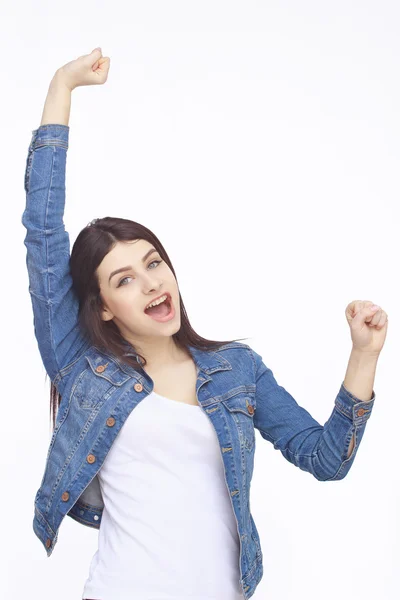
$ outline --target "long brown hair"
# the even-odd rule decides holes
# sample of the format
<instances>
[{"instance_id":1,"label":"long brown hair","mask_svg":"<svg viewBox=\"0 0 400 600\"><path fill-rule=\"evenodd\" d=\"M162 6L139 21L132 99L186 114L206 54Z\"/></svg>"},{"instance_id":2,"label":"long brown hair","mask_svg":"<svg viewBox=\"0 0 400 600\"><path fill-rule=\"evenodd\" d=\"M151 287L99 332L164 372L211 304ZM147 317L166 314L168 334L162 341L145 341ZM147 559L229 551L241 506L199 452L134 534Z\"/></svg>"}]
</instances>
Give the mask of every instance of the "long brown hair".
<instances>
[{"instance_id":1,"label":"long brown hair","mask_svg":"<svg viewBox=\"0 0 400 600\"><path fill-rule=\"evenodd\" d=\"M131 220L119 218L107 217L93 220L78 235L73 246L70 259L70 270L73 282L73 286L79 302L79 314L80 326L94 346L104 351L109 352L122 361L126 362L135 367L139 367L138 357L143 367L147 364L144 357L138 353L132 345L130 347L137 356L126 355L127 343L113 321L104 321L101 317L102 304L99 283L96 271L103 259L115 245L117 241L132 241L138 239L142 239L151 243L169 267L177 280L175 271L165 249L154 233L144 226ZM213 341L202 337L195 332L190 323L180 292L179 291L181 324L180 330L172 336L179 348L186 349L190 346L203 350L212 350L234 341L240 341L248 338L242 338L226 341ZM61 401L61 397L53 383L51 383L50 404L50 420L53 414L52 426L54 431L57 412Z\"/></svg>"}]
</instances>

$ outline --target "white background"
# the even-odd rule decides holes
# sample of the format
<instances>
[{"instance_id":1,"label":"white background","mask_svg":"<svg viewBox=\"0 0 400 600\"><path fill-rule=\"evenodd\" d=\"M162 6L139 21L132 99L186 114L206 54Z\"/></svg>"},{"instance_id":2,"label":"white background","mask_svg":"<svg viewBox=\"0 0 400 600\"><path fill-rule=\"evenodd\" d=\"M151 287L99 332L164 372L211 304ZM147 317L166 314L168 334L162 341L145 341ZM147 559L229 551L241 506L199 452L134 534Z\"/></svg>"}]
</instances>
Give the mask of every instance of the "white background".
<instances>
[{"instance_id":1,"label":"white background","mask_svg":"<svg viewBox=\"0 0 400 600\"><path fill-rule=\"evenodd\" d=\"M209 1L37 2L1 3L2 91L1 198L2 202L1 299L2 328L1 535L0 595L9 600L27 597L39 600L79 600L97 542L97 532L65 517L50 561L32 528L33 502L42 477L49 440L49 388L34 337L23 241L25 232L20 220L25 205L24 170L32 130L39 126L49 83L56 69L99 45L112 64L106 85L78 88L72 94L65 222L72 241L92 218L110 215L137 220L156 232L170 255L192 326L203 336L217 340L242 338L260 354L276 378L322 425L329 418L347 366L352 344L344 309L353 299L373 300L389 314L388 336L379 360L374 387L376 403L352 469L343 481L322 483L290 464L257 432L255 469L250 499L264 554L264 576L253 597L257 600L395 600L399 598L400 533L399 518L399 287L399 108L400 10L397 1Z\"/></svg>"}]
</instances>

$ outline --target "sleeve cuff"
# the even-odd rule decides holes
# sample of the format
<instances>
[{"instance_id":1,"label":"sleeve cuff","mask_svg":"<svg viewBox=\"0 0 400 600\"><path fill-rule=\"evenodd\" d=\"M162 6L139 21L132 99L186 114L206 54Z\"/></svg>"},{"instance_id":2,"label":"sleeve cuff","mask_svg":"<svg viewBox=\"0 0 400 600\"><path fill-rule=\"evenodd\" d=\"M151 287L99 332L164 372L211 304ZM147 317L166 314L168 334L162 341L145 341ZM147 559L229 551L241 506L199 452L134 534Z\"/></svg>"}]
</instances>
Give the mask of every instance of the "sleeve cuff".
<instances>
[{"instance_id":1,"label":"sleeve cuff","mask_svg":"<svg viewBox=\"0 0 400 600\"><path fill-rule=\"evenodd\" d=\"M371 401L363 401L348 391L344 386L343 381L342 383L339 392L335 400L335 407L344 415L354 422L355 424L360 425L367 421L371 414L375 400L375 393L373 389Z\"/></svg>"},{"instance_id":2,"label":"sleeve cuff","mask_svg":"<svg viewBox=\"0 0 400 600\"><path fill-rule=\"evenodd\" d=\"M45 124L34 130L32 130L31 149L35 149L38 147L48 145L57 145L68 149L69 137L69 126L60 124Z\"/></svg>"}]
</instances>

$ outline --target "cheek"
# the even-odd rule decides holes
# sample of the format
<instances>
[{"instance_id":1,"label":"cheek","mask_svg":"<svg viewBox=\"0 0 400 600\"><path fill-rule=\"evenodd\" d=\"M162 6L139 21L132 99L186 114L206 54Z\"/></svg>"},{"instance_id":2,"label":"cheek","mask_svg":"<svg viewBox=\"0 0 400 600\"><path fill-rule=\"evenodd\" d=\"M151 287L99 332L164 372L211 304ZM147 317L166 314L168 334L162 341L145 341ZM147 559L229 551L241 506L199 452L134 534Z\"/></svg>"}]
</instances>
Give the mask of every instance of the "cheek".
<instances>
[{"instance_id":1,"label":"cheek","mask_svg":"<svg viewBox=\"0 0 400 600\"><path fill-rule=\"evenodd\" d=\"M137 317L142 311L141 306L138 305L138 300L127 285L125 289L109 296L107 304L113 314L121 319L128 320L133 317Z\"/></svg>"}]
</instances>

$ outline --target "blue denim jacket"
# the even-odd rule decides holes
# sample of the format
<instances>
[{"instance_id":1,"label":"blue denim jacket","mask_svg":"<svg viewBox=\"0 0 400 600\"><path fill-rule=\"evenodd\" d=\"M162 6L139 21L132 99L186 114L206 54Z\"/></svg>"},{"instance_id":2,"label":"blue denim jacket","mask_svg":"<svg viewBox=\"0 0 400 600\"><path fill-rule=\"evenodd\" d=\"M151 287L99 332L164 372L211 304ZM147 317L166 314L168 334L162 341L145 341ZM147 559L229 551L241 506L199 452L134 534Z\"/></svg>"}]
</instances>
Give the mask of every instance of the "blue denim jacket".
<instances>
[{"instance_id":1,"label":"blue denim jacket","mask_svg":"<svg viewBox=\"0 0 400 600\"><path fill-rule=\"evenodd\" d=\"M69 269L70 243L63 224L66 160L69 137L69 126L47 124L34 130L28 152L25 175L26 208L21 219L26 229L27 263L36 337L46 371L62 396L55 427L48 450L43 478L35 498L33 528L49 557L54 549L62 520L67 515L82 524L99 529L104 505L97 475L118 433L131 412L153 389L153 381L142 368L134 369L110 354L101 352L87 341L78 324L78 303L73 290ZM240 545L240 580L245 598L251 598L263 575L263 556L258 532L250 510L250 484L253 472L255 445L255 429L293 464L321 481L340 480L346 476L354 460L375 400L375 392L369 402L360 401L341 384L331 415L323 427L275 380L271 370L263 362L261 356L244 343L232 342L215 351L203 351L189 347L197 368L196 390L199 403L214 427L219 441L225 471L226 485L236 520ZM347 454L352 434L355 433L355 446L349 459Z\"/></svg>"}]
</instances>

